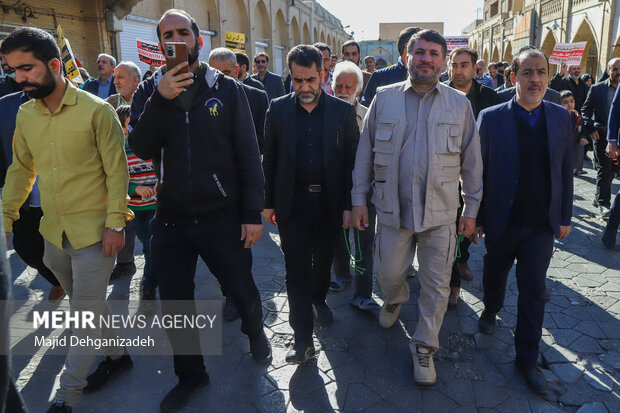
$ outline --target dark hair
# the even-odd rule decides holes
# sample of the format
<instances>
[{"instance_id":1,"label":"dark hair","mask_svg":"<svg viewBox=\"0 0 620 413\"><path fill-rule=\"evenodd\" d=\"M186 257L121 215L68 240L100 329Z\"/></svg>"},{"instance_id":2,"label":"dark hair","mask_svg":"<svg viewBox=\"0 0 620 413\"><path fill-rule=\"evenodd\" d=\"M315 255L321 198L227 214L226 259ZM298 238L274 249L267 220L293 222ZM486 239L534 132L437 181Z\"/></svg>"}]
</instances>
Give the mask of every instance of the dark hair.
<instances>
[{"instance_id":1,"label":"dark hair","mask_svg":"<svg viewBox=\"0 0 620 413\"><path fill-rule=\"evenodd\" d=\"M527 46L523 46L515 55L513 59L511 68L513 73L517 76L519 66L520 66L522 60L526 57L533 56L537 55L542 56L546 59L547 63L547 68L549 68L549 61L547 56L539 49L534 46L529 45Z\"/></svg>"},{"instance_id":2,"label":"dark hair","mask_svg":"<svg viewBox=\"0 0 620 413\"><path fill-rule=\"evenodd\" d=\"M260 52L256 54L254 58L254 61L256 61L256 58L261 56L265 57L267 62L269 62L269 55L265 52Z\"/></svg>"},{"instance_id":3,"label":"dark hair","mask_svg":"<svg viewBox=\"0 0 620 413\"><path fill-rule=\"evenodd\" d=\"M409 27L402 30L399 35L398 40L398 47L397 45L399 56L403 56L402 55L411 37L415 34L423 30L422 28L416 27Z\"/></svg>"},{"instance_id":4,"label":"dark hair","mask_svg":"<svg viewBox=\"0 0 620 413\"><path fill-rule=\"evenodd\" d=\"M344 51L345 47L354 46L357 48L358 54L362 53L361 52L361 51L359 43L353 40L349 40L344 43L341 48L341 53L344 54Z\"/></svg>"},{"instance_id":5,"label":"dark hair","mask_svg":"<svg viewBox=\"0 0 620 413\"><path fill-rule=\"evenodd\" d=\"M498 63L494 62L491 62L488 66L487 68L490 69L492 67L496 69L497 69Z\"/></svg>"},{"instance_id":6,"label":"dark hair","mask_svg":"<svg viewBox=\"0 0 620 413\"><path fill-rule=\"evenodd\" d=\"M508 68L510 66L508 62L505 61L500 64L502 64L504 68Z\"/></svg>"},{"instance_id":7,"label":"dark hair","mask_svg":"<svg viewBox=\"0 0 620 413\"><path fill-rule=\"evenodd\" d=\"M298 65L305 67L311 68L313 63L316 64L316 67L319 73L323 70L322 66L323 60L322 55L318 48L314 46L310 45L306 45L302 44L295 47L291 49L287 56L287 63L290 72L292 69L292 63L294 62Z\"/></svg>"},{"instance_id":8,"label":"dark hair","mask_svg":"<svg viewBox=\"0 0 620 413\"><path fill-rule=\"evenodd\" d=\"M510 66L507 66L504 71L504 76L507 77L511 72L512 74L512 70Z\"/></svg>"},{"instance_id":9,"label":"dark hair","mask_svg":"<svg viewBox=\"0 0 620 413\"><path fill-rule=\"evenodd\" d=\"M561 92L560 90L560 95L561 99L567 98L570 97L574 97L573 92L569 90L562 90Z\"/></svg>"},{"instance_id":10,"label":"dark hair","mask_svg":"<svg viewBox=\"0 0 620 413\"><path fill-rule=\"evenodd\" d=\"M407 51L410 55L414 44L420 39L441 45L442 49L443 56L445 57L447 53L447 44L445 38L440 34L436 31L431 29L425 29L418 32L411 36L407 45Z\"/></svg>"},{"instance_id":11,"label":"dark hair","mask_svg":"<svg viewBox=\"0 0 620 413\"><path fill-rule=\"evenodd\" d=\"M478 52L475 50L470 48L462 47L463 48L458 48L453 50L450 54L450 56L449 56L451 60L455 57L462 54L468 54L470 57L472 62L472 66L475 66L478 59Z\"/></svg>"},{"instance_id":12,"label":"dark hair","mask_svg":"<svg viewBox=\"0 0 620 413\"><path fill-rule=\"evenodd\" d=\"M593 77L589 74L588 73L581 75L580 81L581 80L585 82L588 80L590 80L594 81Z\"/></svg>"},{"instance_id":13,"label":"dark hair","mask_svg":"<svg viewBox=\"0 0 620 413\"><path fill-rule=\"evenodd\" d=\"M319 50L321 52L325 50L327 50L329 53L331 58L331 50L330 46L325 43L319 42L318 42L313 45L313 46Z\"/></svg>"},{"instance_id":14,"label":"dark hair","mask_svg":"<svg viewBox=\"0 0 620 413\"><path fill-rule=\"evenodd\" d=\"M25 52L32 52L35 58L45 64L54 59L61 59L60 51L52 35L45 31L34 27L24 27L13 31L3 42L0 48L0 53L5 55L17 50Z\"/></svg>"},{"instance_id":15,"label":"dark hair","mask_svg":"<svg viewBox=\"0 0 620 413\"><path fill-rule=\"evenodd\" d=\"M122 105L117 108L116 107L116 112L121 124L121 126L124 126L126 120L130 117L131 107L130 105Z\"/></svg>"},{"instance_id":16,"label":"dark hair","mask_svg":"<svg viewBox=\"0 0 620 413\"><path fill-rule=\"evenodd\" d=\"M245 65L247 71L250 67L250 63L249 58L245 53L241 52L236 52L235 55L239 66Z\"/></svg>"},{"instance_id":17,"label":"dark hair","mask_svg":"<svg viewBox=\"0 0 620 413\"><path fill-rule=\"evenodd\" d=\"M178 14L186 18L190 21L191 25L192 32L193 32L196 38L200 37L200 31L196 21L190 14L183 10L179 9L169 9L162 15L156 27L157 36L160 43L161 43L161 38L160 27L159 27L162 20L169 15L174 14Z\"/></svg>"}]
</instances>

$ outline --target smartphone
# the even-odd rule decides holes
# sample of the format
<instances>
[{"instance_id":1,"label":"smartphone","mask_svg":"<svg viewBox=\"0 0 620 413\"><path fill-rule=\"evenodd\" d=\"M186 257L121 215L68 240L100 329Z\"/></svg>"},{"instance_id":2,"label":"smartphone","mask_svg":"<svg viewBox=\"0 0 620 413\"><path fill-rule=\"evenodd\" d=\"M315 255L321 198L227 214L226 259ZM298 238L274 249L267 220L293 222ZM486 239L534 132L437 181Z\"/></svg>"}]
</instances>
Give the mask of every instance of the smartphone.
<instances>
[{"instance_id":1,"label":"smartphone","mask_svg":"<svg viewBox=\"0 0 620 413\"><path fill-rule=\"evenodd\" d=\"M181 42L169 42L165 44L165 49L166 67L168 71L183 62L188 62L188 56L187 47L185 43ZM176 74L189 72L187 65Z\"/></svg>"}]
</instances>

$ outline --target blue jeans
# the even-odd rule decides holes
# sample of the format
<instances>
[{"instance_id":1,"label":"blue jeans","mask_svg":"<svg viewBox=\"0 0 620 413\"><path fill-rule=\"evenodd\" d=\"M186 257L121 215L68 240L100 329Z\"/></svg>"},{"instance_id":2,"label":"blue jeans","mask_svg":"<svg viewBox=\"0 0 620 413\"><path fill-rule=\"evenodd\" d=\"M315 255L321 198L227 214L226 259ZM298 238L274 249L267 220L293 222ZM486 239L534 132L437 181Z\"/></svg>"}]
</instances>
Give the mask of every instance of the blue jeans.
<instances>
[{"instance_id":1,"label":"blue jeans","mask_svg":"<svg viewBox=\"0 0 620 413\"><path fill-rule=\"evenodd\" d=\"M137 236L143 246L143 250L145 261L142 283L142 287L143 291L154 291L157 287L157 280L154 274L151 256L151 241L152 233L150 223L154 216L156 210L133 210L135 217L132 221L128 221L126 225L126 238Z\"/></svg>"}]
</instances>

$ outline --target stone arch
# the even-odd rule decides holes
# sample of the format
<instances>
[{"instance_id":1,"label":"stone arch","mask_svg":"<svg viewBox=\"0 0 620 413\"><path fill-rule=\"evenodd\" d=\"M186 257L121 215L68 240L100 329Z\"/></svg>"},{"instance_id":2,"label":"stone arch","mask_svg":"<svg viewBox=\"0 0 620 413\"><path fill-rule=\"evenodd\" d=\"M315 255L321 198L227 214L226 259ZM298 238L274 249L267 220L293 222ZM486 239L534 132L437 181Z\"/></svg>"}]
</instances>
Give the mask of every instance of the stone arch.
<instances>
[{"instance_id":1,"label":"stone arch","mask_svg":"<svg viewBox=\"0 0 620 413\"><path fill-rule=\"evenodd\" d=\"M285 60L287 51L289 47L288 36L288 30L283 12L280 8L276 13L276 14L273 20L273 29L272 38L273 42L272 49L273 54L272 65L275 73L282 74L286 65Z\"/></svg>"},{"instance_id":2,"label":"stone arch","mask_svg":"<svg viewBox=\"0 0 620 413\"><path fill-rule=\"evenodd\" d=\"M320 40L319 33L317 29L318 28L314 28L313 30L314 36L314 43L319 42Z\"/></svg>"},{"instance_id":3,"label":"stone arch","mask_svg":"<svg viewBox=\"0 0 620 413\"><path fill-rule=\"evenodd\" d=\"M475 40L474 39L473 46L471 46L474 51L475 49L478 53L480 52L478 48L478 42Z\"/></svg>"},{"instance_id":4,"label":"stone arch","mask_svg":"<svg viewBox=\"0 0 620 413\"><path fill-rule=\"evenodd\" d=\"M326 42L330 47L332 50L332 54L336 53L335 52L334 49L335 49L334 45L332 43L330 34L328 33L326 37Z\"/></svg>"},{"instance_id":5,"label":"stone arch","mask_svg":"<svg viewBox=\"0 0 620 413\"><path fill-rule=\"evenodd\" d=\"M259 0L255 5L253 14L251 32L252 30L252 37L253 45L252 43L253 56L260 51L266 51L270 56L270 57L274 55L272 40L271 26L270 17L265 4L263 0ZM266 43L270 45L267 47L257 45L256 42ZM273 69L273 59L270 58L269 66Z\"/></svg>"},{"instance_id":6,"label":"stone arch","mask_svg":"<svg viewBox=\"0 0 620 413\"><path fill-rule=\"evenodd\" d=\"M491 57L491 61L486 63L490 63L493 62L497 63L499 59L499 47L496 46L498 45L494 45L493 50Z\"/></svg>"},{"instance_id":7,"label":"stone arch","mask_svg":"<svg viewBox=\"0 0 620 413\"><path fill-rule=\"evenodd\" d=\"M305 44L310 44L311 42L311 36L309 28L307 23L304 23L303 27L303 31L302 42Z\"/></svg>"},{"instance_id":8,"label":"stone arch","mask_svg":"<svg viewBox=\"0 0 620 413\"><path fill-rule=\"evenodd\" d=\"M585 18L579 27L572 40L572 43L585 41L586 45L581 63L581 73L590 73L592 76L597 77L598 71L598 50L599 50L595 35L589 20Z\"/></svg>"},{"instance_id":9,"label":"stone arch","mask_svg":"<svg viewBox=\"0 0 620 413\"><path fill-rule=\"evenodd\" d=\"M505 48L502 60L507 62L510 64L512 61L513 57L512 46L511 42L508 42L505 47Z\"/></svg>"},{"instance_id":10,"label":"stone arch","mask_svg":"<svg viewBox=\"0 0 620 413\"><path fill-rule=\"evenodd\" d=\"M557 42L555 35L552 31L548 31L548 32L543 42L541 47L541 51L548 57L550 57L555 46ZM558 70L558 65L550 65L550 72L555 74Z\"/></svg>"},{"instance_id":11,"label":"stone arch","mask_svg":"<svg viewBox=\"0 0 620 413\"><path fill-rule=\"evenodd\" d=\"M216 0L201 0L202 7L197 8L192 12L192 16L196 21L201 30L211 30L219 32L219 16L217 2ZM205 54L207 56L211 49L221 46L220 40L220 36L214 36L212 37L205 34L201 34L205 43L204 49L201 52L201 60L206 60ZM222 36L222 43L224 38L223 36Z\"/></svg>"},{"instance_id":12,"label":"stone arch","mask_svg":"<svg viewBox=\"0 0 620 413\"><path fill-rule=\"evenodd\" d=\"M325 32L323 31L321 31L320 36L320 40L322 43L326 43Z\"/></svg>"},{"instance_id":13,"label":"stone arch","mask_svg":"<svg viewBox=\"0 0 620 413\"><path fill-rule=\"evenodd\" d=\"M488 48L485 47L485 49L482 55L482 59L486 61L485 62L489 63L489 57Z\"/></svg>"},{"instance_id":14,"label":"stone arch","mask_svg":"<svg viewBox=\"0 0 620 413\"><path fill-rule=\"evenodd\" d=\"M250 57L252 59L253 48L249 45L250 30L248 13L243 0L228 0L223 2L219 2L221 9L220 17L221 29L221 38L225 38L225 33L228 32L243 33L246 37L246 52Z\"/></svg>"},{"instance_id":15,"label":"stone arch","mask_svg":"<svg viewBox=\"0 0 620 413\"><path fill-rule=\"evenodd\" d=\"M291 29L291 38L293 43L293 47L298 45L301 44L301 33L300 29L299 24L296 17L293 17L291 20L290 31Z\"/></svg>"}]
</instances>

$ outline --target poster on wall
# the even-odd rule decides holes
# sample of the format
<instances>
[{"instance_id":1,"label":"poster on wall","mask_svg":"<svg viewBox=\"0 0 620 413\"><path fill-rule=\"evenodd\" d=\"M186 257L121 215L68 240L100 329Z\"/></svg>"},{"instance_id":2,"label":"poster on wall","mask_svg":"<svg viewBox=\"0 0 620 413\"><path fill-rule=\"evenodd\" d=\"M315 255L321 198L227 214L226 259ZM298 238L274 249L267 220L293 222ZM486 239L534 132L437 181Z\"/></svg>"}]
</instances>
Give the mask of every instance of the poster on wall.
<instances>
[{"instance_id":1,"label":"poster on wall","mask_svg":"<svg viewBox=\"0 0 620 413\"><path fill-rule=\"evenodd\" d=\"M452 50L459 48L465 47L465 48L469 47L469 40L468 36L445 36L445 38L447 45L447 55L449 56Z\"/></svg>"},{"instance_id":2,"label":"poster on wall","mask_svg":"<svg viewBox=\"0 0 620 413\"><path fill-rule=\"evenodd\" d=\"M70 46L69 40L65 38L62 29L60 25L58 25L57 30L61 54L61 59L62 59L66 74L69 79L79 84L83 84L84 82L79 72L77 63L74 56Z\"/></svg>"},{"instance_id":3,"label":"poster on wall","mask_svg":"<svg viewBox=\"0 0 620 413\"><path fill-rule=\"evenodd\" d=\"M139 59L146 64L151 65L158 67L165 64L165 59L164 55L160 52L158 44L154 42L142 40L137 40L137 48Z\"/></svg>"},{"instance_id":4,"label":"poster on wall","mask_svg":"<svg viewBox=\"0 0 620 413\"><path fill-rule=\"evenodd\" d=\"M575 43L557 43L549 59L549 63L561 65L559 64L565 63L569 66L574 65L580 65L582 58L587 42L579 42Z\"/></svg>"},{"instance_id":5,"label":"poster on wall","mask_svg":"<svg viewBox=\"0 0 620 413\"><path fill-rule=\"evenodd\" d=\"M225 32L225 44L227 48L231 49L234 53L240 52L245 53L245 43L246 41L244 33L229 32Z\"/></svg>"}]
</instances>

